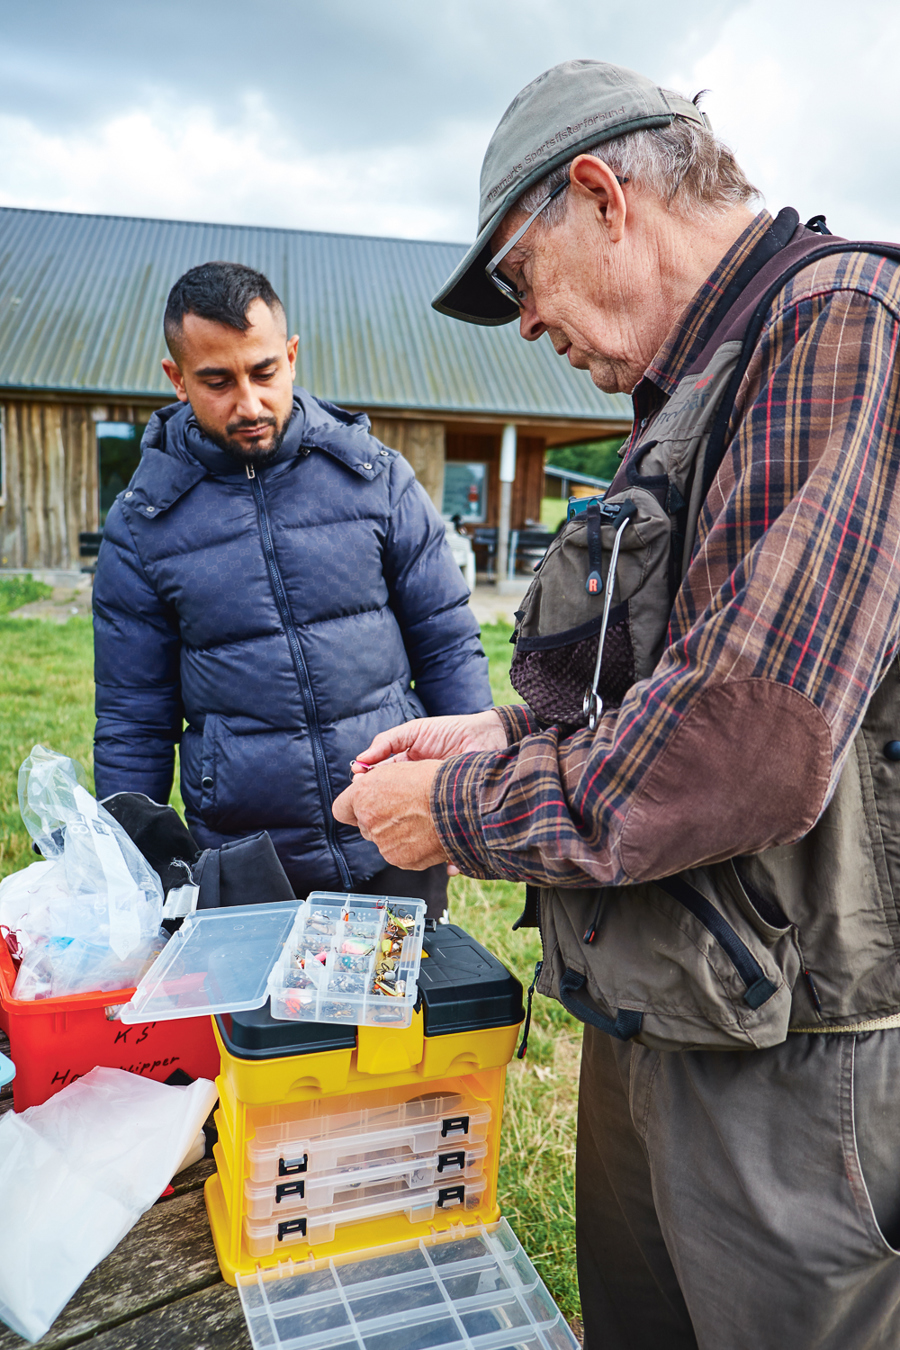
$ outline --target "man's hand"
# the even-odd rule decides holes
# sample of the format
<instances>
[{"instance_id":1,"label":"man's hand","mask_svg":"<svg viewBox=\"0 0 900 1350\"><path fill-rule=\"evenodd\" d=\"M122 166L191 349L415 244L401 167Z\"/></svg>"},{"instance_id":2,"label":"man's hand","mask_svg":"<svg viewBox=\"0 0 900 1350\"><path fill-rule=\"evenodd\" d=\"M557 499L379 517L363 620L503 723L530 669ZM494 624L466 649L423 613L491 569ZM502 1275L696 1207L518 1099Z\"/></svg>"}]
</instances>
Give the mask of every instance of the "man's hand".
<instances>
[{"instance_id":1,"label":"man's hand","mask_svg":"<svg viewBox=\"0 0 900 1350\"><path fill-rule=\"evenodd\" d=\"M407 870L421 870L447 860L433 824L430 809L430 789L440 761L432 759L411 763L396 762L380 763L368 773L358 773L349 787L337 797L332 808L335 818L343 823L357 826L364 838L374 843L386 862ZM435 721L450 721L463 719L442 718Z\"/></svg>"},{"instance_id":2,"label":"man's hand","mask_svg":"<svg viewBox=\"0 0 900 1350\"><path fill-rule=\"evenodd\" d=\"M366 767L376 765L392 757L402 760L444 760L454 755L474 751L506 749L507 741L502 723L495 709L470 715L455 715L411 720L376 736L370 746L359 754L354 762L356 774L363 775Z\"/></svg>"}]
</instances>

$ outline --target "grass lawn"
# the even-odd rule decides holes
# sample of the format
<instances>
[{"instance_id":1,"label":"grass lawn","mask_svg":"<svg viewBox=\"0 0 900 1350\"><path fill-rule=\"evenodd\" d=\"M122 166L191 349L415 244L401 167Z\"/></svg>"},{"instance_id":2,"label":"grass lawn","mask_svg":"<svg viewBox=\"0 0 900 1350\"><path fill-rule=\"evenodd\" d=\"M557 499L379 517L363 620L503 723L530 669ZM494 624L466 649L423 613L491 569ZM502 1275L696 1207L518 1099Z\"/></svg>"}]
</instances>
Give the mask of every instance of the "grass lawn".
<instances>
[{"instance_id":1,"label":"grass lawn","mask_svg":"<svg viewBox=\"0 0 900 1350\"><path fill-rule=\"evenodd\" d=\"M508 1078L500 1177L500 1205L568 1319L579 1317L574 1261L574 1185L575 1110L580 1043L579 1025L556 1003L536 998L527 1060L512 1062ZM16 781L19 765L37 742L77 759L92 774L93 699L91 622L75 616L64 624L0 617L0 865L0 877L35 860L18 810ZM511 925L523 906L524 888L505 882L484 883L461 877L452 881L453 917L513 969L527 989L540 953L537 932L512 933ZM496 703L518 701L508 682L509 628L498 623L482 629ZM172 803L181 808L177 792Z\"/></svg>"}]
</instances>

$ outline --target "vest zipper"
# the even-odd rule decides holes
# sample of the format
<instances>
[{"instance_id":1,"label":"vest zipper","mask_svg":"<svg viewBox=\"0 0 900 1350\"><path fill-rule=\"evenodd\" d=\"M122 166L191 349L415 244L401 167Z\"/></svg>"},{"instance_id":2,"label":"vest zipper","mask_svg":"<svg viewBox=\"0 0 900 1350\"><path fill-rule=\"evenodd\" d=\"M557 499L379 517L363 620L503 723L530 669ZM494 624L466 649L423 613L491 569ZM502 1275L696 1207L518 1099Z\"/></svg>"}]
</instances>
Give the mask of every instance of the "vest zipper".
<instances>
[{"instance_id":1,"label":"vest zipper","mask_svg":"<svg viewBox=\"0 0 900 1350\"><path fill-rule=\"evenodd\" d=\"M247 465L246 470L257 508L258 522L266 565L276 602L285 631L292 660L304 703L323 813L326 840L343 884L348 891L352 889L352 880L348 865L335 837L334 819L331 814L331 787L328 779L327 764L309 675L305 659L293 622L282 577L276 559L262 484L251 465Z\"/></svg>"},{"instance_id":2,"label":"vest zipper","mask_svg":"<svg viewBox=\"0 0 900 1350\"><path fill-rule=\"evenodd\" d=\"M542 971L543 959L536 961L533 978L527 992L526 1014L523 1027L522 1038L515 1057L520 1060L524 1059L527 1051L528 1038L530 1031L533 1001L537 981ZM535 904L535 915L543 953L543 937L540 924L540 897L539 894Z\"/></svg>"},{"instance_id":3,"label":"vest zipper","mask_svg":"<svg viewBox=\"0 0 900 1350\"><path fill-rule=\"evenodd\" d=\"M653 883L686 908L707 930L724 951L746 986L743 999L754 1011L777 991L777 987L766 977L762 968L746 945L720 912L695 888L677 874L657 880Z\"/></svg>"}]
</instances>

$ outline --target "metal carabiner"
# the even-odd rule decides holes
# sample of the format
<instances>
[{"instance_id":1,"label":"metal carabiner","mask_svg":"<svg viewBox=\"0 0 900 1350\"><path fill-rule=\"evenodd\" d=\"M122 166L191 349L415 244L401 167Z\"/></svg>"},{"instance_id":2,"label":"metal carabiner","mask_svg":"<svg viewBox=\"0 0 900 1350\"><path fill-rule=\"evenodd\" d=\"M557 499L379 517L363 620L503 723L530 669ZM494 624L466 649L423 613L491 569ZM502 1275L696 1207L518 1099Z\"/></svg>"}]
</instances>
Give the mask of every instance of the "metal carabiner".
<instances>
[{"instance_id":1,"label":"metal carabiner","mask_svg":"<svg viewBox=\"0 0 900 1350\"><path fill-rule=\"evenodd\" d=\"M585 694L583 702L583 715L587 718L588 726L592 732L596 730L603 711L603 701L597 689L602 661L608 622L615 582L620 545L623 532L637 508L633 502L622 503L621 511L625 513L617 526L607 576L599 644L592 683Z\"/></svg>"}]
</instances>

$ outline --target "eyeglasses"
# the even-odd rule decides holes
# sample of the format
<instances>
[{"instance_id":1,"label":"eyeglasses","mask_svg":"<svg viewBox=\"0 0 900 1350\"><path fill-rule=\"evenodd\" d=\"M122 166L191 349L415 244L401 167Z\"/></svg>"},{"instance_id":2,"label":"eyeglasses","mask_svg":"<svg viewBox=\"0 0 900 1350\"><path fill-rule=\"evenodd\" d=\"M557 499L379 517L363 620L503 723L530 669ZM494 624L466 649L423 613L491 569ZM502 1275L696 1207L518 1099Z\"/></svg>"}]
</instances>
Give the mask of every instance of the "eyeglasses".
<instances>
[{"instance_id":1,"label":"eyeglasses","mask_svg":"<svg viewBox=\"0 0 900 1350\"><path fill-rule=\"evenodd\" d=\"M485 267L486 276L499 291L521 309L527 296L524 291L518 291L510 281L499 273L498 269L501 263L521 239L534 221L545 209L553 201L570 185L568 177L554 189L536 208L498 253L492 257ZM616 181L623 185L629 181L628 176L622 177L617 176Z\"/></svg>"}]
</instances>

